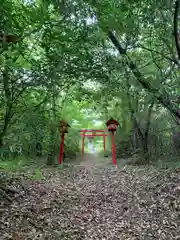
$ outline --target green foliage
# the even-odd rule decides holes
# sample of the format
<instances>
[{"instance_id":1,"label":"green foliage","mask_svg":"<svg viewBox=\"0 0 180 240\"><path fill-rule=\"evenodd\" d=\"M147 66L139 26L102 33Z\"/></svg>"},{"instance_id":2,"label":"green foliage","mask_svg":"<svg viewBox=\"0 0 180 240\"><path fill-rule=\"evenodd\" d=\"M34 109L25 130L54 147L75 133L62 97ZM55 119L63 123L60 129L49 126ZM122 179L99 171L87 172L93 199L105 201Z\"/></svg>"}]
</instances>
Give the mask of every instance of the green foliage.
<instances>
[{"instance_id":1,"label":"green foliage","mask_svg":"<svg viewBox=\"0 0 180 240\"><path fill-rule=\"evenodd\" d=\"M34 174L31 178L32 180L39 181L42 179L42 175L41 170L39 167L38 170L37 168Z\"/></svg>"},{"instance_id":2,"label":"green foliage","mask_svg":"<svg viewBox=\"0 0 180 240\"><path fill-rule=\"evenodd\" d=\"M115 0L109 1L69 1L65 4L50 0L20 1L13 1L9 0L3 2L0 7L0 24L2 32L19 36L17 44L0 43L0 150L1 158L5 160L19 156L34 156L39 154L46 158L52 154L52 163L56 160L59 150L60 139L58 129L59 119L66 119L72 127L66 137L65 150L67 158L74 157L79 150L79 143L80 139L78 130L82 128L94 128L95 120L103 122L97 128L105 128L104 123L111 115L120 121L120 129L116 136L117 140L117 151L120 155L126 153L132 155L139 149L145 152L154 150L153 139L159 139L167 145L170 150L172 146L171 139L172 135L169 129L166 134L156 134L158 130L172 127L171 115L166 112L167 118L163 115L164 107L177 116L179 109L179 63L175 41L172 33L173 29L174 5L171 1L120 1ZM120 46L126 50L126 54L121 56L108 37L108 31L114 32ZM159 147L155 152L159 152L165 149L165 145ZM39 142L41 146L41 151L36 149ZM149 113L152 101L153 105L152 112ZM148 146L143 145L148 140ZM161 123L157 126L157 120ZM107 146L110 148L110 141ZM131 66L135 67L135 72Z\"/></svg>"},{"instance_id":3,"label":"green foliage","mask_svg":"<svg viewBox=\"0 0 180 240\"><path fill-rule=\"evenodd\" d=\"M17 159L12 160L8 159L8 161L6 158L6 161L2 161L1 159L0 164L0 169L4 169L6 171L12 171L16 170L14 171L21 169L25 164L26 166L27 162L25 158L23 157L24 158L20 157L15 158Z\"/></svg>"}]
</instances>

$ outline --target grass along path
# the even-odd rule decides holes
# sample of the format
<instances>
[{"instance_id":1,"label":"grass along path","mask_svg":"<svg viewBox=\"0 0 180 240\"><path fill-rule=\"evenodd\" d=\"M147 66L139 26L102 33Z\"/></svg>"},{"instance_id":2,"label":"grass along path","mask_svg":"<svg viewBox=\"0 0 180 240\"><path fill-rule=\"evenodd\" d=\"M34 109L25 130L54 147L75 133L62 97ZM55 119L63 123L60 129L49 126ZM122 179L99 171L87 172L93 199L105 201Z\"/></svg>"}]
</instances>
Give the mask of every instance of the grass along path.
<instances>
[{"instance_id":1,"label":"grass along path","mask_svg":"<svg viewBox=\"0 0 180 240\"><path fill-rule=\"evenodd\" d=\"M180 170L159 170L149 167L139 167L127 166L122 169L115 168L114 166L104 165L89 156L77 166L70 166L64 169L51 168L42 170L43 179L39 182L30 180L23 176L11 180L11 186L15 186L19 193L12 196L14 202L10 203L1 200L1 206L0 231L2 240L12 239L17 240L35 239L62 240L69 239L78 240L82 239L87 240L93 239L95 240L99 239L103 240L110 239L131 240L172 239L180 239Z\"/></svg>"}]
</instances>

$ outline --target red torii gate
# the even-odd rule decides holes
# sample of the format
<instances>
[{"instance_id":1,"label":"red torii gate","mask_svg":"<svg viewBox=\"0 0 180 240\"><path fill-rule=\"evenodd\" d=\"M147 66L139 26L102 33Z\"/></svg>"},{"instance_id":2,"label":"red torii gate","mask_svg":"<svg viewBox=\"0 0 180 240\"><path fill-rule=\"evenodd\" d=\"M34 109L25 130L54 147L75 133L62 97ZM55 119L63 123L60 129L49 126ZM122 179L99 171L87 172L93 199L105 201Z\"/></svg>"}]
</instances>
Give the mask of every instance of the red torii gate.
<instances>
[{"instance_id":1,"label":"red torii gate","mask_svg":"<svg viewBox=\"0 0 180 240\"><path fill-rule=\"evenodd\" d=\"M104 133L104 130L94 129L86 129L78 131L83 133L81 134L82 138L82 157L84 154L84 141L85 137L88 137L92 139L96 136L103 136L104 142L104 153L106 150L106 136L108 136L108 135ZM107 128L110 133L111 131L112 139L112 161L115 166L116 164L116 153L115 138L114 136L118 126L119 126L119 122L111 117L106 123ZM68 133L68 127L70 127L70 126L65 120L61 120L60 123L59 128L61 136L60 154L59 157L59 164L61 164L62 163L64 147L64 141L65 133ZM86 134L86 132L92 132L92 134ZM96 132L100 132L102 134L96 134Z\"/></svg>"},{"instance_id":2,"label":"red torii gate","mask_svg":"<svg viewBox=\"0 0 180 240\"><path fill-rule=\"evenodd\" d=\"M115 137L115 133L117 129L118 125L119 127L119 122L111 117L106 123L107 128L110 133L111 131L112 143L112 161L115 166L117 164L116 159L116 152ZM80 130L80 132L82 132L81 137L82 135L82 157L84 154L84 139L86 136L90 138L94 138L96 136L103 136L104 140L104 153L106 149L106 136L108 136L108 135L104 133L104 130L88 129ZM92 132L92 134L86 134L86 132ZM101 132L101 134L96 134L96 132Z\"/></svg>"},{"instance_id":3,"label":"red torii gate","mask_svg":"<svg viewBox=\"0 0 180 240\"><path fill-rule=\"evenodd\" d=\"M98 136L102 136L104 141L103 140L104 144L104 153L106 150L106 136L108 136L108 135L104 133L104 130L94 129L83 129L78 132L82 132L81 136L82 138L82 156L84 156L84 143L85 137L88 137L93 139L94 137ZM99 132L99 134L96 134L96 132ZM85 134L87 133L92 133L90 134Z\"/></svg>"}]
</instances>

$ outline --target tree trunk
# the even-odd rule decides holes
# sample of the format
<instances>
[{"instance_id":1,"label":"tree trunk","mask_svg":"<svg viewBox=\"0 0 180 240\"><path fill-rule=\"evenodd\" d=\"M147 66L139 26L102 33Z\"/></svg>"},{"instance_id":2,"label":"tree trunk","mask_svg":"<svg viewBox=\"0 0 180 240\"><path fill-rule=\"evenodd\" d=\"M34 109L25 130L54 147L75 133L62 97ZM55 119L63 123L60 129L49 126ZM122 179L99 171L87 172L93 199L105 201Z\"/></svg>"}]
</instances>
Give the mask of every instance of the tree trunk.
<instances>
[{"instance_id":1,"label":"tree trunk","mask_svg":"<svg viewBox=\"0 0 180 240\"><path fill-rule=\"evenodd\" d=\"M38 157L42 156L42 148L43 150L41 142L37 142L36 145L36 156L40 156Z\"/></svg>"},{"instance_id":2,"label":"tree trunk","mask_svg":"<svg viewBox=\"0 0 180 240\"><path fill-rule=\"evenodd\" d=\"M47 165L53 165L55 162L55 140L56 132L53 126L52 126L50 138L49 150L48 152Z\"/></svg>"},{"instance_id":3,"label":"tree trunk","mask_svg":"<svg viewBox=\"0 0 180 240\"><path fill-rule=\"evenodd\" d=\"M52 165L55 163L55 159L56 151L55 153L56 145L57 130L56 119L57 119L56 114L56 99L54 94L52 101L52 117L51 115L52 119L52 122L50 134L50 141L48 154L47 165Z\"/></svg>"},{"instance_id":4,"label":"tree trunk","mask_svg":"<svg viewBox=\"0 0 180 240\"><path fill-rule=\"evenodd\" d=\"M9 84L8 69L6 68L3 73L3 84L4 96L6 101L5 108L5 114L4 119L3 128L0 134L0 147L4 146L3 145L3 139L6 134L6 132L8 128L8 126L12 116L13 116L12 109L13 103L11 95L12 95L10 89Z\"/></svg>"},{"instance_id":5,"label":"tree trunk","mask_svg":"<svg viewBox=\"0 0 180 240\"><path fill-rule=\"evenodd\" d=\"M0 138L0 150L3 146L3 138Z\"/></svg>"},{"instance_id":6,"label":"tree trunk","mask_svg":"<svg viewBox=\"0 0 180 240\"><path fill-rule=\"evenodd\" d=\"M144 141L143 146L144 154L148 154L148 142L149 132L151 121L152 109L154 105L154 100L153 100L148 109L147 121L144 134Z\"/></svg>"},{"instance_id":7,"label":"tree trunk","mask_svg":"<svg viewBox=\"0 0 180 240\"><path fill-rule=\"evenodd\" d=\"M136 108L134 111L131 101L132 96L130 94L130 88L129 77L127 77L127 90L126 92L128 101L129 109L131 115L132 129L132 138L134 139L132 139L134 150L135 152L138 149L139 145L139 137L142 144L141 143L142 147L144 142L144 137L141 131L140 126L137 120L136 116L138 109L138 92L136 96L136 97L135 101L136 99Z\"/></svg>"},{"instance_id":8,"label":"tree trunk","mask_svg":"<svg viewBox=\"0 0 180 240\"><path fill-rule=\"evenodd\" d=\"M8 127L11 117L11 113L10 110L6 110L6 114L4 120L4 125L2 130L0 134L0 149L3 145L3 139L6 134Z\"/></svg>"}]
</instances>

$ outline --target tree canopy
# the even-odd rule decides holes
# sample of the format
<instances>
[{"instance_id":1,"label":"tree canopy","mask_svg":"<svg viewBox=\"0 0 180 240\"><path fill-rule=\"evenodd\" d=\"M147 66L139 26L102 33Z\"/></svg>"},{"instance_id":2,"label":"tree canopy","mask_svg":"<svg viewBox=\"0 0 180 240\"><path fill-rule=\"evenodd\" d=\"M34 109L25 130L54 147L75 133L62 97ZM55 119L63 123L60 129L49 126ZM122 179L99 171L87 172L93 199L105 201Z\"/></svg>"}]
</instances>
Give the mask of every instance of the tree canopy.
<instances>
[{"instance_id":1,"label":"tree canopy","mask_svg":"<svg viewBox=\"0 0 180 240\"><path fill-rule=\"evenodd\" d=\"M66 118L70 123L77 122L87 128L90 114L90 122L94 119L104 122L112 115L121 122L121 131L127 136L135 134L146 144L142 147L146 153L148 134L151 129L150 124L153 117L153 123L157 128L157 119L161 118L163 122L159 128L169 128L173 124L180 122L179 62L180 58L179 33L179 1L139 1L94 1L90 0L84 1L77 1L33 0L29 1L17 0L7 0L2 3L0 7L1 14L0 19L1 39L0 46L0 82L1 86L0 109L0 146L11 145L13 141L22 145L28 139L39 141L43 141L48 138L55 146L57 131L57 122L62 118Z\"/></svg>"}]
</instances>

